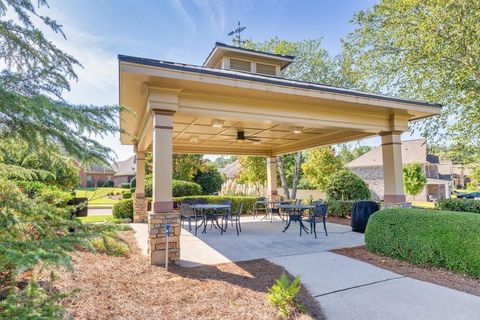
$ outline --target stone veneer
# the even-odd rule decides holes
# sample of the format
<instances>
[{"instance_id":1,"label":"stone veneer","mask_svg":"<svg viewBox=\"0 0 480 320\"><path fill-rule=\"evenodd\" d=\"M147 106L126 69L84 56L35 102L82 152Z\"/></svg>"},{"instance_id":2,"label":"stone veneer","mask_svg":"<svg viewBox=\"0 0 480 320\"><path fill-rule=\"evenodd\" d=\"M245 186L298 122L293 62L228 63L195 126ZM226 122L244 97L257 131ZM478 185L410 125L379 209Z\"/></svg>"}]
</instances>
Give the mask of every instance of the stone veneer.
<instances>
[{"instance_id":1,"label":"stone veneer","mask_svg":"<svg viewBox=\"0 0 480 320\"><path fill-rule=\"evenodd\" d=\"M148 203L148 199L144 197L142 197L136 196L133 201L133 210L134 214L133 217L133 221L136 223L143 223L147 222Z\"/></svg>"},{"instance_id":2,"label":"stone veneer","mask_svg":"<svg viewBox=\"0 0 480 320\"><path fill-rule=\"evenodd\" d=\"M165 265L166 245L166 229L165 231L166 224L170 224L169 249L169 262L177 262L180 258L180 214L177 212L172 212L170 213L149 213L148 218L148 229L149 233L148 246L148 251L150 263L156 265Z\"/></svg>"}]
</instances>

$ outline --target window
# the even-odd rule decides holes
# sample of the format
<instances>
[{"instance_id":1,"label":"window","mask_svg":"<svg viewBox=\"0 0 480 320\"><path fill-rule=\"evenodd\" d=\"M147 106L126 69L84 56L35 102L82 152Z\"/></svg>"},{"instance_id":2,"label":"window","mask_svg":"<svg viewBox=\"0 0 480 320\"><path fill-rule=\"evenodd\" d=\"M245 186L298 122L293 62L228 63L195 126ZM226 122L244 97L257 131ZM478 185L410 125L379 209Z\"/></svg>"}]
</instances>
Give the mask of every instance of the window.
<instances>
[{"instance_id":1,"label":"window","mask_svg":"<svg viewBox=\"0 0 480 320\"><path fill-rule=\"evenodd\" d=\"M251 62L242 60L234 59L230 59L230 69L235 70L249 72L251 72Z\"/></svg>"}]
</instances>

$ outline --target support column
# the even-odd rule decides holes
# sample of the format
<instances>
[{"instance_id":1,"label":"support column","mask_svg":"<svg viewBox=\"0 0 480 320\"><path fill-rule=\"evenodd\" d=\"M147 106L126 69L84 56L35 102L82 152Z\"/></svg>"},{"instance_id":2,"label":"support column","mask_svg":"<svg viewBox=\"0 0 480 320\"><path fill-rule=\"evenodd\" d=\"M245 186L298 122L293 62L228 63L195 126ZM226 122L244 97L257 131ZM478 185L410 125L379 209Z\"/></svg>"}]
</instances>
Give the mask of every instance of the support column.
<instances>
[{"instance_id":1,"label":"support column","mask_svg":"<svg viewBox=\"0 0 480 320\"><path fill-rule=\"evenodd\" d=\"M148 202L145 196L145 151L141 151L137 150L137 146L135 146L136 156L136 183L134 200L133 207L134 211L133 220L136 223L142 223L147 222L147 214Z\"/></svg>"},{"instance_id":2,"label":"support column","mask_svg":"<svg viewBox=\"0 0 480 320\"><path fill-rule=\"evenodd\" d=\"M387 207L398 206L403 206L406 202L406 198L404 193L403 180L402 154L401 147L401 132L397 131L393 131L389 132L384 132L380 134L382 141L383 170L384 180L384 201Z\"/></svg>"},{"instance_id":3,"label":"support column","mask_svg":"<svg viewBox=\"0 0 480 320\"><path fill-rule=\"evenodd\" d=\"M278 200L277 183L276 157L267 157L267 195L270 201L273 201Z\"/></svg>"},{"instance_id":4,"label":"support column","mask_svg":"<svg viewBox=\"0 0 480 320\"><path fill-rule=\"evenodd\" d=\"M172 190L172 176L173 132L173 111L165 110L153 110L152 116L153 124L153 194L152 211L149 215L148 219L149 225L149 249L150 263L156 265L164 265L166 252L166 225L170 224L169 251L169 261L175 262L179 260L180 256L180 214L173 211Z\"/></svg>"}]
</instances>

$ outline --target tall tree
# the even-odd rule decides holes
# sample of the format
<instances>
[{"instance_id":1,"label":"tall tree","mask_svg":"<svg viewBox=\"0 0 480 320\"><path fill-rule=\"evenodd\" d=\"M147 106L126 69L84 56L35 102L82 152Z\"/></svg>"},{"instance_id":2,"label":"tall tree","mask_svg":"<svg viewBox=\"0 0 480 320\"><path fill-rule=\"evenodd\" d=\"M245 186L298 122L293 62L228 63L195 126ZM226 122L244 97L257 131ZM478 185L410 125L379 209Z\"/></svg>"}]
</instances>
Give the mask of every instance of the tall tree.
<instances>
[{"instance_id":1,"label":"tall tree","mask_svg":"<svg viewBox=\"0 0 480 320\"><path fill-rule=\"evenodd\" d=\"M445 104L440 116L421 121L414 125L414 129L420 129L424 136L431 140L447 137L467 145L480 145L480 44L480 2L468 0L448 0L444 1L424 0L382 0L371 9L356 13L352 20L356 27L355 31L349 34L344 42L345 55L354 64L352 79L374 91L396 95L414 99Z\"/></svg>"},{"instance_id":2,"label":"tall tree","mask_svg":"<svg viewBox=\"0 0 480 320\"><path fill-rule=\"evenodd\" d=\"M334 151L332 147L321 147L308 152L306 162L302 166L305 176L306 180L311 184L324 192L331 176L333 174L343 168L343 165L340 158L336 156Z\"/></svg>"},{"instance_id":3,"label":"tall tree","mask_svg":"<svg viewBox=\"0 0 480 320\"><path fill-rule=\"evenodd\" d=\"M203 158L203 155L197 154L174 154L172 157L173 174L172 179L178 180L193 181L193 179L197 173L197 172L206 170L206 164ZM145 169L146 174L149 175L153 174L153 156L150 152L146 154Z\"/></svg>"},{"instance_id":4,"label":"tall tree","mask_svg":"<svg viewBox=\"0 0 480 320\"><path fill-rule=\"evenodd\" d=\"M66 39L61 27L56 21L46 16L38 14L35 8L47 6L47 1L43 0L37 1L35 6L30 0L20 1L0 0L0 64L3 69L0 73L0 138L13 138L19 141L26 141L31 149L47 149L54 145L59 145L68 153L81 161L99 160L104 161L112 156L112 150L100 144L97 139L105 135L118 132L118 114L120 107L113 106L73 105L62 99L62 93L70 88L69 81L78 79L73 67L82 66L76 59L62 51L46 38L36 23L45 26ZM6 18L15 15L17 19Z\"/></svg>"},{"instance_id":5,"label":"tall tree","mask_svg":"<svg viewBox=\"0 0 480 320\"><path fill-rule=\"evenodd\" d=\"M423 189L427 183L427 179L423 172L422 173L422 168L420 164L416 163L412 163L404 166L403 169L403 178L404 182L405 192L413 197L413 204L415 204L415 196L419 194Z\"/></svg>"},{"instance_id":6,"label":"tall tree","mask_svg":"<svg viewBox=\"0 0 480 320\"><path fill-rule=\"evenodd\" d=\"M237 182L242 183L257 183L265 184L267 177L267 172L266 159L265 157L249 156L239 156L240 167L241 165L240 171L237 177Z\"/></svg>"}]
</instances>

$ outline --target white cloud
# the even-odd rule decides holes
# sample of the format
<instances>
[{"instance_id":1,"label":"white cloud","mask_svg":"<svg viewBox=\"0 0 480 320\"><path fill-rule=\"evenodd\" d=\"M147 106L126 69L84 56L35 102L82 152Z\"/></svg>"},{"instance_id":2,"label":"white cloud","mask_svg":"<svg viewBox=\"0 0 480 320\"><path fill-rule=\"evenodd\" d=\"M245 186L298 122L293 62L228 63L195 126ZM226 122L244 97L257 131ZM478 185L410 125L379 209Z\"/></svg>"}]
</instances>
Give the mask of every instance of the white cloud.
<instances>
[{"instance_id":1,"label":"white cloud","mask_svg":"<svg viewBox=\"0 0 480 320\"><path fill-rule=\"evenodd\" d=\"M189 25L193 30L196 30L197 28L195 23L193 19L185 8L181 0L172 0L172 2L171 2L173 7L179 14L185 23Z\"/></svg>"}]
</instances>

